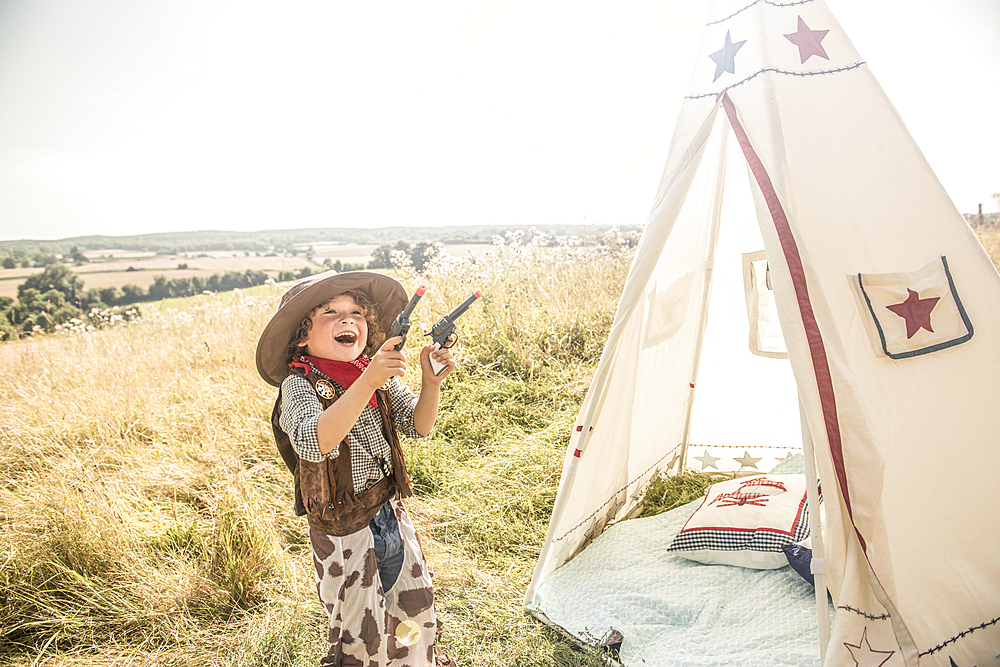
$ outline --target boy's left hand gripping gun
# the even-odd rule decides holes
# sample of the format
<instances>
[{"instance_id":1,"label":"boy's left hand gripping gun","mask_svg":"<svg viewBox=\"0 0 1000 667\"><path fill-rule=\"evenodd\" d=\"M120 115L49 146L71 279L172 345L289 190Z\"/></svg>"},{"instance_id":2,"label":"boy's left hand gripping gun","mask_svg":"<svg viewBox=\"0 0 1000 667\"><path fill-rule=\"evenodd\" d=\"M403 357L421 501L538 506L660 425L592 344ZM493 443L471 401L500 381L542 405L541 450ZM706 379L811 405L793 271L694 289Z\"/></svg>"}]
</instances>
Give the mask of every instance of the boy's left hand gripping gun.
<instances>
[{"instance_id":1,"label":"boy's left hand gripping gun","mask_svg":"<svg viewBox=\"0 0 1000 667\"><path fill-rule=\"evenodd\" d=\"M455 322L476 300L482 297L482 291L477 289L474 293L448 314L443 317L425 336L431 336L435 349L450 348L454 345L458 338ZM440 375L448 366L439 363L431 357L430 362L435 375Z\"/></svg>"},{"instance_id":2,"label":"boy's left hand gripping gun","mask_svg":"<svg viewBox=\"0 0 1000 667\"><path fill-rule=\"evenodd\" d=\"M388 338L390 338L401 335L402 339L393 349L400 350L403 346L412 323L410 319L412 312L420 299L428 289L426 285L420 284L404 309L396 318L391 326Z\"/></svg>"}]
</instances>

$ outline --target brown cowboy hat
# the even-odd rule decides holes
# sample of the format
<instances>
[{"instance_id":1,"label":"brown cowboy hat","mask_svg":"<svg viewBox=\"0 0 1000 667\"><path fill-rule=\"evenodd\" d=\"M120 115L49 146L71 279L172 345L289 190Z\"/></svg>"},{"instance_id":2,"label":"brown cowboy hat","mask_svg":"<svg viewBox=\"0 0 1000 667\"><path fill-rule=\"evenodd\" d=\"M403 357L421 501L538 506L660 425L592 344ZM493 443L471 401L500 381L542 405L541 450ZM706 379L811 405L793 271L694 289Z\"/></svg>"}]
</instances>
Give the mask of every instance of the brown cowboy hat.
<instances>
[{"instance_id":1,"label":"brown cowboy hat","mask_svg":"<svg viewBox=\"0 0 1000 667\"><path fill-rule=\"evenodd\" d=\"M283 295L277 311L265 328L259 340L256 351L256 364L258 372L265 381L274 386L280 386L282 380L288 375L287 356L288 346L303 320L313 309L335 297L349 291L357 291L366 295L377 307L377 319L383 331L388 333L394 320L407 304L408 298L405 290L398 281L379 273L362 271L353 271L341 273L331 270L298 280ZM377 341L380 346L385 341ZM369 346L376 341L369 341Z\"/></svg>"}]
</instances>

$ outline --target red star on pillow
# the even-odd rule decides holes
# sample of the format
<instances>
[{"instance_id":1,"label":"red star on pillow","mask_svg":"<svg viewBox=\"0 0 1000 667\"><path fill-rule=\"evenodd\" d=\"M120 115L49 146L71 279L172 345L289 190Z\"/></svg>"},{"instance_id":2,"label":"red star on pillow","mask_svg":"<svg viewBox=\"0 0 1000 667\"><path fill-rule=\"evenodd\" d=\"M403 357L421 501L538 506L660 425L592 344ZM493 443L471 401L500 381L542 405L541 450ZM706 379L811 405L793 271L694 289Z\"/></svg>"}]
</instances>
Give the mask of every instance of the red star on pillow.
<instances>
[{"instance_id":1,"label":"red star on pillow","mask_svg":"<svg viewBox=\"0 0 1000 667\"><path fill-rule=\"evenodd\" d=\"M905 320L908 339L912 338L920 328L933 332L931 324L930 314L939 301L939 297L920 299L918 293L908 288L908 298L903 302L885 307Z\"/></svg>"},{"instance_id":2,"label":"red star on pillow","mask_svg":"<svg viewBox=\"0 0 1000 667\"><path fill-rule=\"evenodd\" d=\"M811 30L799 15L797 25L797 32L784 35L787 39L798 47L801 63L804 63L813 55L830 60L821 42L830 30Z\"/></svg>"}]
</instances>

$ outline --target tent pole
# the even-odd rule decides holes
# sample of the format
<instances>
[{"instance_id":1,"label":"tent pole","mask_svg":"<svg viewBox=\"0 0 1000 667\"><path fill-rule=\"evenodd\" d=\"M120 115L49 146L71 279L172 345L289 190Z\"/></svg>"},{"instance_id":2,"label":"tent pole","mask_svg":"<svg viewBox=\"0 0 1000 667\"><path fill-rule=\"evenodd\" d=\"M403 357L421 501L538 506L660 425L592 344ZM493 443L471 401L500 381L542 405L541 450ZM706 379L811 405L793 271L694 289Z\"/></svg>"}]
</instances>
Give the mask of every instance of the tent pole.
<instances>
[{"instance_id":1,"label":"tent pole","mask_svg":"<svg viewBox=\"0 0 1000 667\"><path fill-rule=\"evenodd\" d=\"M717 243L721 221L721 209L724 191L729 129L729 123L722 120L721 142L715 187L710 235L704 263L704 273L701 298L701 307L691 376L689 382L681 447L676 471L680 472L686 467L687 455L693 412L694 397L708 315L708 306L714 274L714 255Z\"/></svg>"},{"instance_id":2,"label":"tent pole","mask_svg":"<svg viewBox=\"0 0 1000 667\"><path fill-rule=\"evenodd\" d=\"M806 483L809 512L812 553L811 570L813 574L820 643L821 666L824 662L830 638L829 610L827 598L826 571L817 483L816 467L814 457L814 448L802 398L800 394L799 401Z\"/></svg>"}]
</instances>

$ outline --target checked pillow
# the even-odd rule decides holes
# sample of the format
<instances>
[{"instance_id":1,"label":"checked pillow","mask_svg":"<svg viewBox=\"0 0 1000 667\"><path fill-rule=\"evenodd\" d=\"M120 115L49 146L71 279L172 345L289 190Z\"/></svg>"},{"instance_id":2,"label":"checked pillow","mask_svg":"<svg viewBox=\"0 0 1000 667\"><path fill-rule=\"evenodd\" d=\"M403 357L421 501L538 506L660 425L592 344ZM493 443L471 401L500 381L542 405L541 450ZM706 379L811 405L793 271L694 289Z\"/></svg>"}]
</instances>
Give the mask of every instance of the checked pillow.
<instances>
[{"instance_id":1,"label":"checked pillow","mask_svg":"<svg viewBox=\"0 0 1000 667\"><path fill-rule=\"evenodd\" d=\"M708 488L702 503L675 537L668 550L684 558L707 564L725 564L757 569L776 569L789 564L782 546L803 541L809 534L805 478L800 474L785 475L763 475L720 482Z\"/></svg>"}]
</instances>

